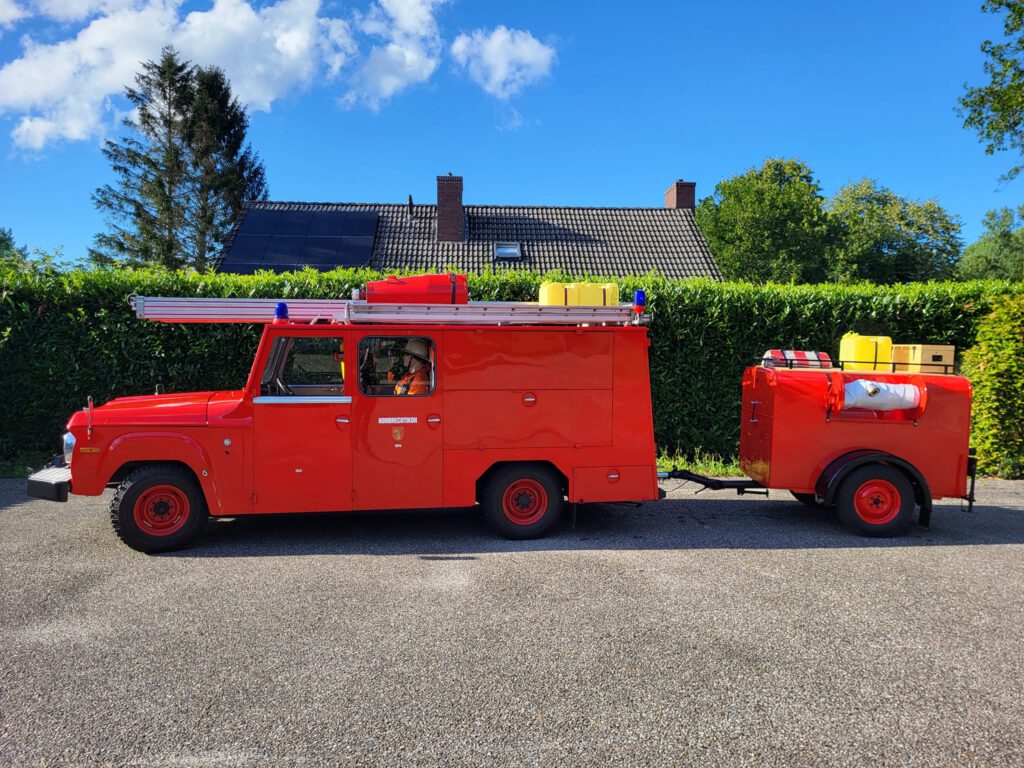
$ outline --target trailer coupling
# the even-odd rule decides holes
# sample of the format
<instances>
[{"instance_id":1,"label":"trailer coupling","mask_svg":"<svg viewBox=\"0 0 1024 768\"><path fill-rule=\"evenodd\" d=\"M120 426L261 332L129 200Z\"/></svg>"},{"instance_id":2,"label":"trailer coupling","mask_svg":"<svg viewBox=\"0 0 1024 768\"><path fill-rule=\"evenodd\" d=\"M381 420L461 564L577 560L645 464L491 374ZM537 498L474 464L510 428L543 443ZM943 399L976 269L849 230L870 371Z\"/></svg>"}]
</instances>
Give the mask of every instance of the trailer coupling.
<instances>
[{"instance_id":1,"label":"trailer coupling","mask_svg":"<svg viewBox=\"0 0 1024 768\"><path fill-rule=\"evenodd\" d=\"M679 479L693 482L704 486L697 493L707 489L716 490L735 489L739 495L749 494L768 495L768 489L755 480L749 479L724 479L707 477L686 470L672 469L671 471L658 473L658 480L671 479Z\"/></svg>"}]
</instances>

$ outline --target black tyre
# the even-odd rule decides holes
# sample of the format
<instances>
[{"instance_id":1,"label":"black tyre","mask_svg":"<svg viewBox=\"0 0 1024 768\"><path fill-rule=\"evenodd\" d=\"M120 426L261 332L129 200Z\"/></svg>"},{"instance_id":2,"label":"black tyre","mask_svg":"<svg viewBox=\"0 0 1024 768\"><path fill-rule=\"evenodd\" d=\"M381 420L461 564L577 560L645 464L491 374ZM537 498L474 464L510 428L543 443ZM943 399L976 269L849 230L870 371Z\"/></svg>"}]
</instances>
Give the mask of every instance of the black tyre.
<instances>
[{"instance_id":1,"label":"black tyre","mask_svg":"<svg viewBox=\"0 0 1024 768\"><path fill-rule=\"evenodd\" d=\"M541 537L555 525L561 517L564 506L562 489L554 474L546 468L528 465L510 465L497 471L483 489L481 503L485 519L492 528L504 537L512 539L529 539Z\"/></svg>"},{"instance_id":2,"label":"black tyre","mask_svg":"<svg viewBox=\"0 0 1024 768\"><path fill-rule=\"evenodd\" d=\"M843 480L836 496L836 506L840 518L846 526L864 536L881 537L894 536L903 532L912 520L915 504L914 492L910 480L900 471L887 465L872 464L855 469Z\"/></svg>"},{"instance_id":3,"label":"black tyre","mask_svg":"<svg viewBox=\"0 0 1024 768\"><path fill-rule=\"evenodd\" d=\"M815 494L799 493L790 491L791 495L798 501L803 504L810 507L820 508L822 505L817 500Z\"/></svg>"},{"instance_id":4,"label":"black tyre","mask_svg":"<svg viewBox=\"0 0 1024 768\"><path fill-rule=\"evenodd\" d=\"M132 471L119 485L111 504L111 520L115 532L122 541L135 550L146 553L167 552L185 547L201 532L208 518L208 509L203 495L192 473L178 466L166 464L154 464Z\"/></svg>"}]
</instances>

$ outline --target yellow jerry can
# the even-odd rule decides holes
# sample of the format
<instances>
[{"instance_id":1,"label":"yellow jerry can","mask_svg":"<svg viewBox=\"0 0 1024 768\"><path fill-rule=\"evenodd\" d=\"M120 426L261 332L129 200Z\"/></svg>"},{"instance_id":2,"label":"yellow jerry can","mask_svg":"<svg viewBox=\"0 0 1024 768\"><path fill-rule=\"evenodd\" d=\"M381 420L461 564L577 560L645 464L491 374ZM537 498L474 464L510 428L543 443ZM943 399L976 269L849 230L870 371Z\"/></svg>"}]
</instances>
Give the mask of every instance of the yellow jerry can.
<instances>
[{"instance_id":1,"label":"yellow jerry can","mask_svg":"<svg viewBox=\"0 0 1024 768\"><path fill-rule=\"evenodd\" d=\"M891 359L892 347L891 337L883 336L864 336L854 333L847 333L842 338L840 343L839 358L844 370L865 370L892 371Z\"/></svg>"},{"instance_id":2,"label":"yellow jerry can","mask_svg":"<svg viewBox=\"0 0 1024 768\"><path fill-rule=\"evenodd\" d=\"M565 284L560 282L544 281L541 285L539 293L539 305L562 306L566 305L566 297Z\"/></svg>"}]
</instances>

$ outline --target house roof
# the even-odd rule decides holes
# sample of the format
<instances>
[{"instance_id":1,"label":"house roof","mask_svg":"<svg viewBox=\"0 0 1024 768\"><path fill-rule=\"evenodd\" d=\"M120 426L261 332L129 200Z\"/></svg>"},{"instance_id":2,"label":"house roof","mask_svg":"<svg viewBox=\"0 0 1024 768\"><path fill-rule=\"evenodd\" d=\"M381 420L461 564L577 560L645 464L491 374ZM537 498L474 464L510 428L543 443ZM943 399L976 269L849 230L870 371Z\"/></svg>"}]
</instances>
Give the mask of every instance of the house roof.
<instances>
[{"instance_id":1,"label":"house roof","mask_svg":"<svg viewBox=\"0 0 1024 768\"><path fill-rule=\"evenodd\" d=\"M692 209L666 208L608 208L464 205L466 239L461 242L438 242L436 236L437 205L428 204L309 203L268 201L248 203L243 218L227 243L218 269L233 272L231 250L237 233L251 211L310 212L364 212L377 214L377 228L367 266L381 271L407 269L429 272L451 268L478 273L487 268L527 269L541 272L559 270L574 275L586 274L616 276L643 274L652 270L669 277L722 277L698 228ZM522 258L514 261L494 260L494 242L520 242ZM261 267L280 271L300 265L286 266L268 261ZM333 265L315 264L318 269L331 269Z\"/></svg>"}]
</instances>

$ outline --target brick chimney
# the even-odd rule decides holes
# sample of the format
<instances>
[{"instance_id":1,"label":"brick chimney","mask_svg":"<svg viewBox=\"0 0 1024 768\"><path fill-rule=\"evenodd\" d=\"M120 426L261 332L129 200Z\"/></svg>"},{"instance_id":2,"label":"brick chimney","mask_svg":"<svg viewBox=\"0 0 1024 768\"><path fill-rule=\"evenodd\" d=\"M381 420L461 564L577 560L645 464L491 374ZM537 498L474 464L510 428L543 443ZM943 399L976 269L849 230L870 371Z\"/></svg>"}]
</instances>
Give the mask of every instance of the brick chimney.
<instances>
[{"instance_id":1,"label":"brick chimney","mask_svg":"<svg viewBox=\"0 0 1024 768\"><path fill-rule=\"evenodd\" d=\"M463 180L461 176L454 176L450 173L446 176L437 176L437 242L462 242L465 238L464 226L465 222L463 202Z\"/></svg>"},{"instance_id":2,"label":"brick chimney","mask_svg":"<svg viewBox=\"0 0 1024 768\"><path fill-rule=\"evenodd\" d=\"M688 182L681 180L677 180L665 193L665 208L687 209L692 210L695 208L695 182Z\"/></svg>"}]
</instances>

